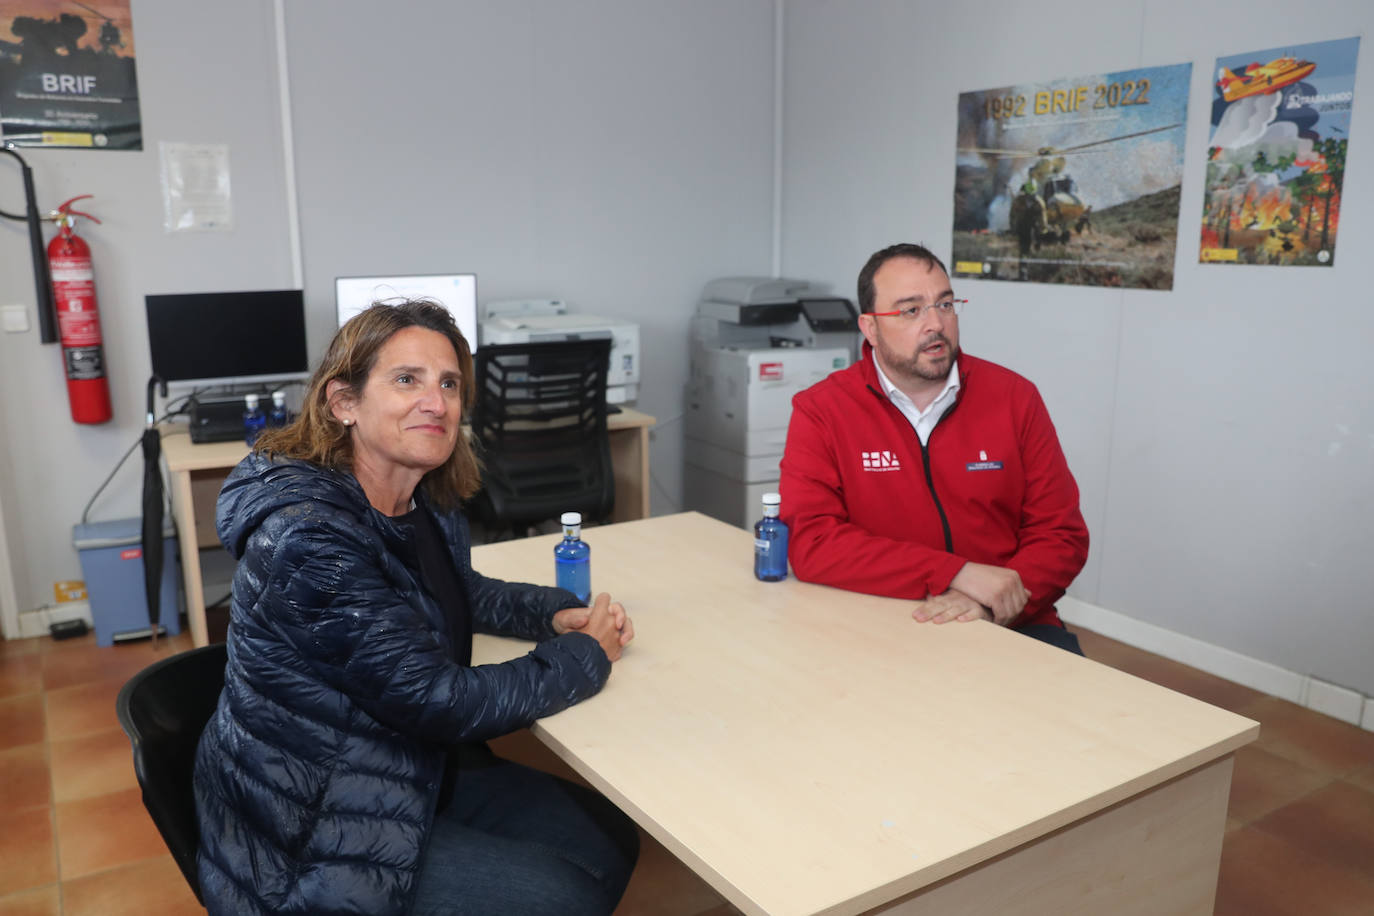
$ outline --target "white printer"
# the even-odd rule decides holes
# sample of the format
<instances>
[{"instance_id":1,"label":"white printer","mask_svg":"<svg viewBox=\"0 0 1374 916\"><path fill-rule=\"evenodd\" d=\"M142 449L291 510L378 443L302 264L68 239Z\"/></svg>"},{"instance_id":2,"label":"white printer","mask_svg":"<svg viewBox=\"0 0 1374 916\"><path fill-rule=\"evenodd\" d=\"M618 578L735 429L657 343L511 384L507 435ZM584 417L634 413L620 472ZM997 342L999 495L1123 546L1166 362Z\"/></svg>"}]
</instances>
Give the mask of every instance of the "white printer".
<instances>
[{"instance_id":1,"label":"white printer","mask_svg":"<svg viewBox=\"0 0 1374 916\"><path fill-rule=\"evenodd\" d=\"M483 319L480 325L480 345L610 338L611 344L607 382L607 401L614 404L634 402L637 398L640 376L640 337L638 324L587 314L569 313L566 301L554 299L498 300L486 303L482 311Z\"/></svg>"},{"instance_id":2,"label":"white printer","mask_svg":"<svg viewBox=\"0 0 1374 916\"><path fill-rule=\"evenodd\" d=\"M856 310L848 300L819 292L803 281L775 278L742 277L718 279L707 284L692 324L684 426L684 506L746 529L759 517L761 494L778 489L779 471L794 395L854 361L859 337Z\"/></svg>"}]
</instances>

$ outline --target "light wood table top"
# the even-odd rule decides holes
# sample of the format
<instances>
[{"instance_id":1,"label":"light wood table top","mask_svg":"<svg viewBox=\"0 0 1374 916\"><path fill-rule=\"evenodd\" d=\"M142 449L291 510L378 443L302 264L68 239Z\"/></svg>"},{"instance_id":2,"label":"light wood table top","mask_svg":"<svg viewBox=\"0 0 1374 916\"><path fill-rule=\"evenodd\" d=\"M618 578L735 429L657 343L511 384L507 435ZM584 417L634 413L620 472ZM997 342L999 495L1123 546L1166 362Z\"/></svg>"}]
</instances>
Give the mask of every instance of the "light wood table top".
<instances>
[{"instance_id":1,"label":"light wood table top","mask_svg":"<svg viewBox=\"0 0 1374 916\"><path fill-rule=\"evenodd\" d=\"M584 530L592 551L592 587L626 603L638 633L601 695L536 724L534 731L567 762L744 912L775 914L854 913L894 900L1233 752L1257 736L1258 723L988 623L921 625L910 618L911 602L872 597L799 582L763 583L752 577L752 535L693 512ZM476 548L472 560L480 573L504 579L552 585L555 535ZM477 636L474 663L501 661L528 650L518 641Z\"/></svg>"}]
</instances>

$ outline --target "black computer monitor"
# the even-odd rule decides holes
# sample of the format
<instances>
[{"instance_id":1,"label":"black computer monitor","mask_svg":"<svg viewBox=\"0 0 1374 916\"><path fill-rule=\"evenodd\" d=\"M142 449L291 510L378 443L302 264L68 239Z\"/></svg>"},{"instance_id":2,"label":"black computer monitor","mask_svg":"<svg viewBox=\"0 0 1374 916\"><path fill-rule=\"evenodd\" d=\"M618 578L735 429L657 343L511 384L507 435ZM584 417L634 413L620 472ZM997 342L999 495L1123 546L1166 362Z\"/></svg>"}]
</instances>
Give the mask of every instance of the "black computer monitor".
<instances>
[{"instance_id":1,"label":"black computer monitor","mask_svg":"<svg viewBox=\"0 0 1374 916\"><path fill-rule=\"evenodd\" d=\"M307 378L309 366L305 329L303 294L301 290L256 291L146 295L145 302L153 373L170 384L199 387L264 385Z\"/></svg>"}]
</instances>

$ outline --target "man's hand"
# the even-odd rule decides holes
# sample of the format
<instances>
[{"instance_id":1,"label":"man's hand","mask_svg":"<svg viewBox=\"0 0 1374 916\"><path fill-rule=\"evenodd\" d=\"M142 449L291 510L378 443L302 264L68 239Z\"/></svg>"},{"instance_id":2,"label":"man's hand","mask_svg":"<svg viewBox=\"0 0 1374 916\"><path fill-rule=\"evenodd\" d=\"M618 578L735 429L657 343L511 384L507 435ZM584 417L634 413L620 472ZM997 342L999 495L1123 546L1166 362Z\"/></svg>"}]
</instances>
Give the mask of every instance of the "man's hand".
<instances>
[{"instance_id":1,"label":"man's hand","mask_svg":"<svg viewBox=\"0 0 1374 916\"><path fill-rule=\"evenodd\" d=\"M991 612L981 604L967 595L955 589L951 589L942 594L930 596L918 602L912 616L919 622L929 622L939 624L953 621L962 622L991 619Z\"/></svg>"},{"instance_id":2,"label":"man's hand","mask_svg":"<svg viewBox=\"0 0 1374 916\"><path fill-rule=\"evenodd\" d=\"M994 622L1003 626L1009 625L1023 609L1030 597L1017 572L1006 568L983 564L967 562L949 584L951 589L961 592L988 608L992 613Z\"/></svg>"},{"instance_id":3,"label":"man's hand","mask_svg":"<svg viewBox=\"0 0 1374 916\"><path fill-rule=\"evenodd\" d=\"M574 631L585 632L598 640L609 659L614 662L620 658L622 649L634 639L634 627L622 604L611 601L608 593L600 593L591 607L562 609L553 615L552 624L557 635Z\"/></svg>"}]
</instances>

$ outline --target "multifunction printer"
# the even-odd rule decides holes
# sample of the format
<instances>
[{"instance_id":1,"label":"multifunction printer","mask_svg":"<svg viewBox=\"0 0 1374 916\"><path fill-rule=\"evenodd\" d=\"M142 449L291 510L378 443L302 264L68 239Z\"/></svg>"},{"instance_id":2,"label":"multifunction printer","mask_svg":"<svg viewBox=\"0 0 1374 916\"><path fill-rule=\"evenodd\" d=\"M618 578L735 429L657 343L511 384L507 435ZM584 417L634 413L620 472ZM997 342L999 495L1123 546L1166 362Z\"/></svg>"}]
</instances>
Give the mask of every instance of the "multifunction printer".
<instances>
[{"instance_id":1,"label":"multifunction printer","mask_svg":"<svg viewBox=\"0 0 1374 916\"><path fill-rule=\"evenodd\" d=\"M779 467L790 418L792 397L835 371L848 367L856 359L858 338L857 314L851 301L818 291L805 281L777 278L741 277L714 280L706 285L691 326L690 373L686 394L684 429L684 506L741 527L750 527L760 513L761 494L779 489Z\"/></svg>"},{"instance_id":2,"label":"multifunction printer","mask_svg":"<svg viewBox=\"0 0 1374 916\"><path fill-rule=\"evenodd\" d=\"M536 299L532 300L498 300L485 303L480 329L480 345L610 338L611 344L607 381L607 402L613 404L636 402L640 380L640 334L638 324L588 314L570 313L566 302L558 299Z\"/></svg>"}]
</instances>

